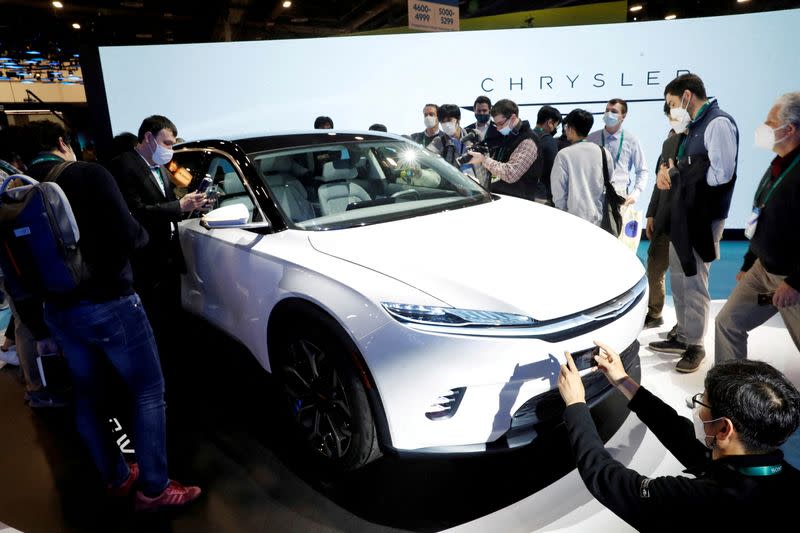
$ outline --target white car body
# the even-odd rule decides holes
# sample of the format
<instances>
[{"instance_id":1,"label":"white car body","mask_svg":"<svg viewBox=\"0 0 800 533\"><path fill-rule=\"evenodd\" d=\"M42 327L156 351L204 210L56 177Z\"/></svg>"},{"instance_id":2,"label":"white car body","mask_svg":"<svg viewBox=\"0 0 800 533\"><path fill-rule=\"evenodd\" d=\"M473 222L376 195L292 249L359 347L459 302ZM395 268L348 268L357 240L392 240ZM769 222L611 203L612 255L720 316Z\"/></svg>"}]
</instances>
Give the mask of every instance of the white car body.
<instances>
[{"instance_id":1,"label":"white car body","mask_svg":"<svg viewBox=\"0 0 800 533\"><path fill-rule=\"evenodd\" d=\"M394 450L425 452L480 451L510 431L514 413L530 398L552 390L565 353L589 349L598 338L620 352L635 342L643 324L647 302L643 265L632 252L603 230L566 213L532 202L509 197L499 197L488 203L383 223L326 231L309 231L291 228L272 234L260 234L236 228L208 230L195 219L180 222L180 237L189 272L183 278L183 305L242 342L266 370L271 370L267 339L268 322L273 308L284 299L297 298L311 302L333 317L356 345L371 374L384 412L389 438L383 445ZM546 322L577 314L577 321L599 320L580 316L581 312L610 301L635 288L617 318L599 328L553 342L532 337L530 328L472 328L419 324L398 320L381 305L386 302L515 313ZM433 419L426 415L452 390L460 389L460 401L453 416Z\"/></svg>"}]
</instances>

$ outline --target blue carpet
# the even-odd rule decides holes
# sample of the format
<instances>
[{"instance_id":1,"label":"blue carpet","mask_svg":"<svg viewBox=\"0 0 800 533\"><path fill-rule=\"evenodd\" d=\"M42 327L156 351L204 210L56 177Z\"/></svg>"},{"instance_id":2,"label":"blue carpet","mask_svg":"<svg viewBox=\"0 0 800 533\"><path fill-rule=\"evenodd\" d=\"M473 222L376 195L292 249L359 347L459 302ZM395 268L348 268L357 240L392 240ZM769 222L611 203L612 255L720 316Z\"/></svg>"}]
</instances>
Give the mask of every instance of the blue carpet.
<instances>
[{"instance_id":1,"label":"blue carpet","mask_svg":"<svg viewBox=\"0 0 800 533\"><path fill-rule=\"evenodd\" d=\"M741 266L749 245L749 241L723 241L720 246L721 258L712 264L709 279L709 291L712 299L727 299L736 284L735 277ZM638 248L637 255L646 266L649 241L642 240ZM671 295L669 279L669 275L667 275L666 289L667 295Z\"/></svg>"}]
</instances>

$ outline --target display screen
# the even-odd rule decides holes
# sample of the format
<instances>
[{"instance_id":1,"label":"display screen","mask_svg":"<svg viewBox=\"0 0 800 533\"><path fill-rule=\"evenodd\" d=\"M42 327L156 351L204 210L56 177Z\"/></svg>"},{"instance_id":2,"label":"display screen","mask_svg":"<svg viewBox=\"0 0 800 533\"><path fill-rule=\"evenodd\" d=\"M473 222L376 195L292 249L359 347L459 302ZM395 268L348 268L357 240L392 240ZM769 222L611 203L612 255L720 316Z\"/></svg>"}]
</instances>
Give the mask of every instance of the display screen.
<instances>
[{"instance_id":1,"label":"display screen","mask_svg":"<svg viewBox=\"0 0 800 533\"><path fill-rule=\"evenodd\" d=\"M655 179L654 166L669 125L662 110L664 86L679 73L690 71L703 77L709 95L718 98L721 107L736 119L740 133L739 176L727 228L742 228L751 209L753 193L773 154L754 147L753 133L779 95L800 89L796 72L800 71L800 56L795 51L794 35L800 24L800 9L777 12L697 19L549 28L176 45L100 47L100 57L113 133L136 132L144 116L163 113L175 123L183 139L232 138L267 132L311 129L316 116L331 116L337 129L366 130L372 123L384 123L392 133L409 134L424 129L422 110L425 103L471 105L479 94L493 99L510 98L521 106L521 118L535 122L537 110L544 104L554 105L564 114L579 106L595 113L595 129L602 127L600 116L608 99L618 97L630 102L624 129L640 139L652 176L637 206L645 210ZM462 125L474 122L472 111L462 110Z\"/></svg>"}]
</instances>

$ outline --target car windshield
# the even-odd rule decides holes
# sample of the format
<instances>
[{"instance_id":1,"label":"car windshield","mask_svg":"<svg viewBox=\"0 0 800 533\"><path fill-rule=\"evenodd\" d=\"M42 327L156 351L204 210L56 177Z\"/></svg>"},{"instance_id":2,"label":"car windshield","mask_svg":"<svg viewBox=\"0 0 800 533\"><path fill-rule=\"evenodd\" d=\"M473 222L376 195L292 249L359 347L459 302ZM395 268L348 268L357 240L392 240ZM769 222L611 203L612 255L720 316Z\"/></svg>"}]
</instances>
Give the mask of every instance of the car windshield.
<instances>
[{"instance_id":1,"label":"car windshield","mask_svg":"<svg viewBox=\"0 0 800 533\"><path fill-rule=\"evenodd\" d=\"M306 146L287 150L251 153L249 157L291 226L302 230L329 230L384 222L468 206L491 201L490 194L474 181L438 156L411 142L388 139Z\"/></svg>"}]
</instances>

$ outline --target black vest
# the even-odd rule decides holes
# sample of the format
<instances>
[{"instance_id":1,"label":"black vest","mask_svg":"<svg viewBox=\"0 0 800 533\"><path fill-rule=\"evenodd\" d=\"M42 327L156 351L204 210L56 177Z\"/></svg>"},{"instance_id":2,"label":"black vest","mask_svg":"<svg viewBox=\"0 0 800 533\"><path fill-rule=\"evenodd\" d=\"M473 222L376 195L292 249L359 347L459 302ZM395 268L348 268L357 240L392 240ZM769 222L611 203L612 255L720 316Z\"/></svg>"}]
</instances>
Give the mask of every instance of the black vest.
<instances>
[{"instance_id":1,"label":"black vest","mask_svg":"<svg viewBox=\"0 0 800 533\"><path fill-rule=\"evenodd\" d=\"M521 121L518 127L512 130L508 135L504 136L503 141L493 153L492 158L500 162L508 162L512 154L522 141L530 138L537 146L537 157L520 179L513 183L508 183L501 180L492 183L491 192L508 195L531 200L535 198L536 187L542 173L543 161L539 144L539 140L527 121Z\"/></svg>"},{"instance_id":2,"label":"black vest","mask_svg":"<svg viewBox=\"0 0 800 533\"><path fill-rule=\"evenodd\" d=\"M706 129L711 121L719 117L725 117L736 127L736 123L730 115L720 109L715 99L708 106L704 112L691 123L683 149L682 158L689 158L695 156L709 156L704 144L704 137ZM698 192L702 197L707 207L711 221L727 218L732 198L733 191L737 175L735 166L733 176L728 183L713 187L709 186ZM736 128L737 149L737 162L738 160L738 128Z\"/></svg>"}]
</instances>

